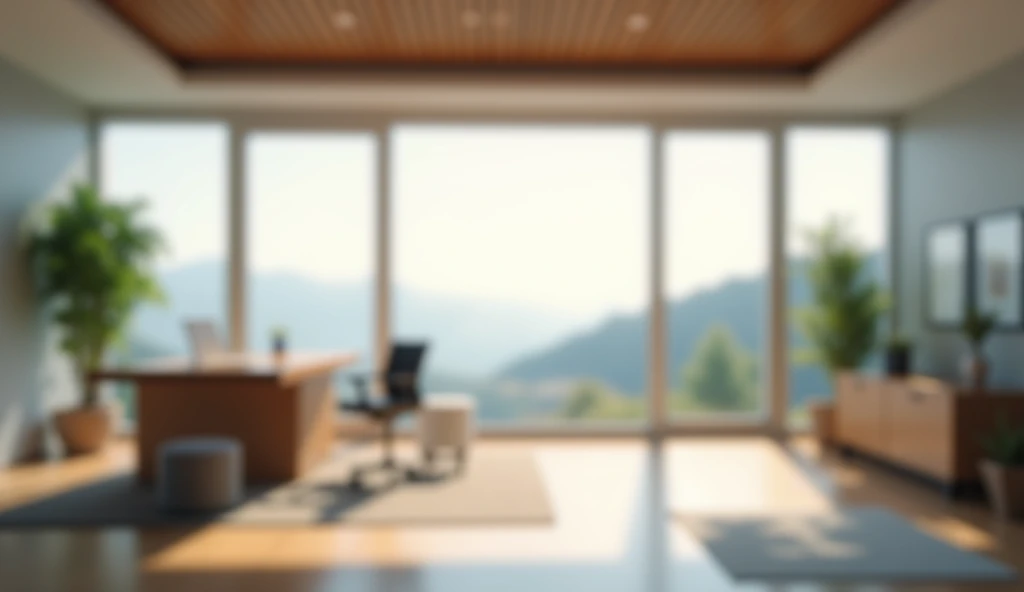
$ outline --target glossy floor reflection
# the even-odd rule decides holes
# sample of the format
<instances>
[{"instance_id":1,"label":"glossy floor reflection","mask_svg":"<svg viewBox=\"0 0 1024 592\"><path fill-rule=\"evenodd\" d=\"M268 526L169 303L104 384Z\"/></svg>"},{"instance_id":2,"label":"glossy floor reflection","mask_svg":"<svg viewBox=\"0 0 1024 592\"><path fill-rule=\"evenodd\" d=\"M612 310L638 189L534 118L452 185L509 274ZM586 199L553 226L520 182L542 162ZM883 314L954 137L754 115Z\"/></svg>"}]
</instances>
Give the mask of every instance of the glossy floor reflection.
<instances>
[{"instance_id":1,"label":"glossy floor reflection","mask_svg":"<svg viewBox=\"0 0 1024 592\"><path fill-rule=\"evenodd\" d=\"M1024 528L993 524L982 506L947 503L936 493L873 468L821 455L804 441L789 448L758 438L680 439L654 445L640 438L601 440L482 440L479 447L527 447L535 452L558 518L551 526L339 527L283 528L214 526L188 530L0 530L0 590L216 590L479 591L486 591L850 590L874 590L887 588L846 586L765 586L736 584L672 516L681 513L817 512L846 501L883 504L903 514L930 533L965 547L985 552L1019 567L1024 566ZM0 509L43 497L132 466L131 446L124 442L101 456L48 465L25 466L0 473ZM959 587L942 590L1011 590L1016 586Z\"/></svg>"}]
</instances>

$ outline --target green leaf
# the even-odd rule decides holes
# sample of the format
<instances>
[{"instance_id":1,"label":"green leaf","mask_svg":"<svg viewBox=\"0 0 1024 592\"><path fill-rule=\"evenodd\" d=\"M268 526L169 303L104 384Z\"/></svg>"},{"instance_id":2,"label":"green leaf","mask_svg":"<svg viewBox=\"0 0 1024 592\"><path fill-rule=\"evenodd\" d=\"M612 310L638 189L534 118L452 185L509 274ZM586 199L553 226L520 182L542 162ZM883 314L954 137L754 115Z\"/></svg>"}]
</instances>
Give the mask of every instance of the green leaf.
<instances>
[{"instance_id":1,"label":"green leaf","mask_svg":"<svg viewBox=\"0 0 1024 592\"><path fill-rule=\"evenodd\" d=\"M889 306L888 298L875 281L867 276L867 257L850 234L847 223L834 217L821 228L807 231L805 235L812 255L805 268L812 294L812 305L796 312L797 323L807 339L814 354L802 356L804 360L813 359L831 372L860 367L878 343L878 331L881 319Z\"/></svg>"},{"instance_id":2,"label":"green leaf","mask_svg":"<svg viewBox=\"0 0 1024 592\"><path fill-rule=\"evenodd\" d=\"M88 185L77 185L69 200L50 206L29 239L29 254L37 288L43 299L52 304L53 319L62 331L61 347L73 358L80 374L101 364L106 351L124 331L136 306L144 302L160 302L163 296L153 269L155 258L163 250L164 241L158 230L143 223L140 218L146 206L143 202L121 203L103 200L95 189Z\"/></svg>"}]
</instances>

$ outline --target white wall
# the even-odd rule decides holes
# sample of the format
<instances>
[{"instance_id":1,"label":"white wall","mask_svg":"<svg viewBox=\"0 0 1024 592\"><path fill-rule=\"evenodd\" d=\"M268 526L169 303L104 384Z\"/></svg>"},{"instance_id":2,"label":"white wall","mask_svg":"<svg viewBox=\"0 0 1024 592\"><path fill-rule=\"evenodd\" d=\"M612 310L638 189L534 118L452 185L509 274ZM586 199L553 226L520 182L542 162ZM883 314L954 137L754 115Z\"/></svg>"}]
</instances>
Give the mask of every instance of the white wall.
<instances>
[{"instance_id":1,"label":"white wall","mask_svg":"<svg viewBox=\"0 0 1024 592\"><path fill-rule=\"evenodd\" d=\"M33 295L24 256L24 221L26 212L42 200L66 195L70 184L85 177L88 140L85 109L78 104L0 59L0 467L37 451L50 409L75 399L74 386L66 360L57 353L53 331L47 329Z\"/></svg>"},{"instance_id":2,"label":"white wall","mask_svg":"<svg viewBox=\"0 0 1024 592\"><path fill-rule=\"evenodd\" d=\"M955 376L958 362L967 346L957 331L941 331L928 328L924 320L924 231L929 224L939 221L971 217L978 214L1011 207L1024 207L1024 60L1023 56L907 114L899 134L899 251L901 324L916 341L915 362L919 370L942 376ZM998 333L989 341L987 352L993 365L992 383L997 386L1024 387L1024 332Z\"/></svg>"}]
</instances>

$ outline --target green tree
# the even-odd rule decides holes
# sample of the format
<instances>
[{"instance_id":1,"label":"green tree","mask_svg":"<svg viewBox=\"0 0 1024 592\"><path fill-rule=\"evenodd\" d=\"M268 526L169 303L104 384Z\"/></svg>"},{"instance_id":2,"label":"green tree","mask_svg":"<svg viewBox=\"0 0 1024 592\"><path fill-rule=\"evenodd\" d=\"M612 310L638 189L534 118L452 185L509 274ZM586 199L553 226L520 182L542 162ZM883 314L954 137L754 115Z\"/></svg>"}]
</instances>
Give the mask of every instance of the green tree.
<instances>
[{"instance_id":1,"label":"green tree","mask_svg":"<svg viewBox=\"0 0 1024 592\"><path fill-rule=\"evenodd\" d=\"M590 419L607 420L638 419L642 417L644 412L644 403L641 399L628 397L599 382L591 380L584 380L576 383L558 415L561 419Z\"/></svg>"},{"instance_id":2,"label":"green tree","mask_svg":"<svg viewBox=\"0 0 1024 592\"><path fill-rule=\"evenodd\" d=\"M822 229L809 231L806 236L811 252L807 272L814 303L798 312L799 326L812 346L800 356L803 361L821 364L829 373L860 367L877 343L880 320L886 309L886 299L879 285L869 276L866 256L841 219L832 218Z\"/></svg>"},{"instance_id":3,"label":"green tree","mask_svg":"<svg viewBox=\"0 0 1024 592\"><path fill-rule=\"evenodd\" d=\"M30 250L40 294L50 305L54 320L62 332L61 347L71 358L84 386L83 407L93 407L98 401L95 385L84 380L88 372L100 366L109 347L121 336L136 305L148 301L161 301L163 296L155 278L152 265L164 242L157 230L143 223L139 216L145 205L140 202L125 204L104 201L90 185L76 186L70 200L52 205L47 210L44 224L31 237Z\"/></svg>"},{"instance_id":4,"label":"green tree","mask_svg":"<svg viewBox=\"0 0 1024 592\"><path fill-rule=\"evenodd\" d=\"M603 396L601 385L593 381L581 381L575 385L571 393L565 403L560 416L564 418L570 418L574 419L587 417L592 415L601 404L602 394Z\"/></svg>"},{"instance_id":5,"label":"green tree","mask_svg":"<svg viewBox=\"0 0 1024 592\"><path fill-rule=\"evenodd\" d=\"M756 365L752 357L734 338L732 334L725 326L715 325L703 336L695 354L683 370L683 383L688 394L704 407L716 410L740 410L753 408L756 404Z\"/></svg>"}]
</instances>

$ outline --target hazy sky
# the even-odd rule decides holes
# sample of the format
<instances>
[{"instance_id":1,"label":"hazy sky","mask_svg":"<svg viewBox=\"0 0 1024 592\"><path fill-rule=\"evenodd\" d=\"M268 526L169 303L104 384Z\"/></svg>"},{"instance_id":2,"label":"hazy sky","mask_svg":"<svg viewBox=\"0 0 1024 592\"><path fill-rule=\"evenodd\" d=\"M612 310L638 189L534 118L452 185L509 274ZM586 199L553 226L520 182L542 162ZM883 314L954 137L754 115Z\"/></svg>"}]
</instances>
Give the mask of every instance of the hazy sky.
<instances>
[{"instance_id":1,"label":"hazy sky","mask_svg":"<svg viewBox=\"0 0 1024 592\"><path fill-rule=\"evenodd\" d=\"M262 133L250 137L247 148L246 185L248 189L248 236L250 267L259 271L284 270L314 277L324 281L349 280L369 277L373 270L374 212L377 174L375 170L376 144L372 134L306 134Z\"/></svg>"},{"instance_id":2,"label":"hazy sky","mask_svg":"<svg viewBox=\"0 0 1024 592\"><path fill-rule=\"evenodd\" d=\"M394 271L398 284L436 293L509 301L587 318L643 307L648 283L649 130L642 127L446 127L411 125L394 129L393 205ZM373 269L376 140L368 134L308 133L294 134L262 133L250 137L246 152L250 263L256 271L285 270L329 281L365 280ZM667 286L673 298L738 275L762 272L767 263L768 138L761 132L678 132L669 134L665 144ZM154 219L164 230L174 250L161 262L165 268L224 257L226 250L227 127L207 124L114 124L103 127L103 175L105 193L117 197L146 196ZM819 225L831 212L846 215L867 248L881 246L885 233L886 136L877 130L807 129L789 133L789 221L791 229ZM794 238L789 245L799 253L803 242Z\"/></svg>"},{"instance_id":3,"label":"hazy sky","mask_svg":"<svg viewBox=\"0 0 1024 592\"><path fill-rule=\"evenodd\" d=\"M614 310L638 309L644 301L648 274L646 228L649 201L648 164L649 136L644 128L455 128L414 126L398 128L393 135L395 150L395 197L396 276L400 283L440 292L452 292L525 303L589 317Z\"/></svg>"}]
</instances>

